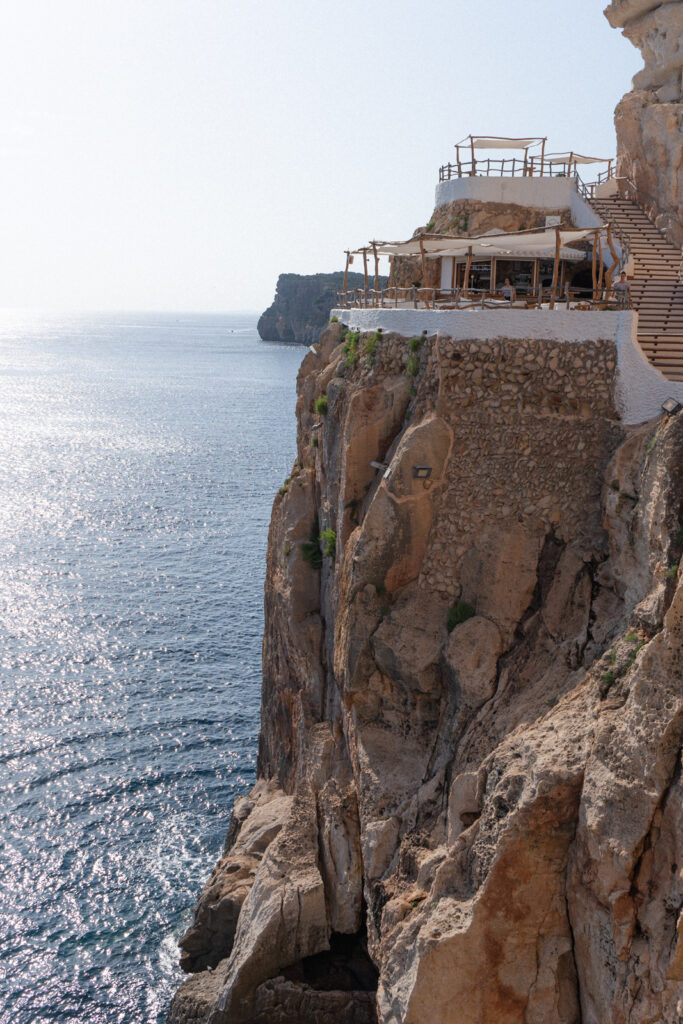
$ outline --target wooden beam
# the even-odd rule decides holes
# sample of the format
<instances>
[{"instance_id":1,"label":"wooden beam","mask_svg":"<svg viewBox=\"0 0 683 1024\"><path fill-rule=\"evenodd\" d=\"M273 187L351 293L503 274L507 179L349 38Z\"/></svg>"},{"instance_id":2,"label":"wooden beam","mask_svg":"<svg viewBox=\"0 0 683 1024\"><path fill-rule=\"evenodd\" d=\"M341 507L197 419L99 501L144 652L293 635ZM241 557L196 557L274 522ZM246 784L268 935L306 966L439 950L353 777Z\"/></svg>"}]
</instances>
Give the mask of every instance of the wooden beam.
<instances>
[{"instance_id":1,"label":"wooden beam","mask_svg":"<svg viewBox=\"0 0 683 1024\"><path fill-rule=\"evenodd\" d=\"M468 291L469 287L469 281L470 273L472 262L472 245L468 249L467 260L465 268L465 274L463 284L463 291Z\"/></svg>"},{"instance_id":2,"label":"wooden beam","mask_svg":"<svg viewBox=\"0 0 683 1024\"><path fill-rule=\"evenodd\" d=\"M604 263L602 247L602 239L600 239L599 244L599 264L598 287L598 291L602 294L603 279L604 269Z\"/></svg>"},{"instance_id":3,"label":"wooden beam","mask_svg":"<svg viewBox=\"0 0 683 1024\"><path fill-rule=\"evenodd\" d=\"M612 236L612 228L611 224L607 224L607 240L612 258L612 265L607 269L606 276L606 286L608 290L611 289L612 280L618 263L618 259Z\"/></svg>"},{"instance_id":4,"label":"wooden beam","mask_svg":"<svg viewBox=\"0 0 683 1024\"><path fill-rule=\"evenodd\" d=\"M451 275L451 290L454 294L455 288L456 263L455 257L451 257L452 262Z\"/></svg>"},{"instance_id":5,"label":"wooden beam","mask_svg":"<svg viewBox=\"0 0 683 1024\"><path fill-rule=\"evenodd\" d=\"M374 278L375 290L375 300L377 304L379 302L378 267L378 257L376 243L372 242L374 259L375 269Z\"/></svg>"},{"instance_id":6,"label":"wooden beam","mask_svg":"<svg viewBox=\"0 0 683 1024\"><path fill-rule=\"evenodd\" d=\"M350 262L350 251L346 251L346 263L344 275L343 292L344 290L344 302L346 306L346 298L348 278L348 273Z\"/></svg>"},{"instance_id":7,"label":"wooden beam","mask_svg":"<svg viewBox=\"0 0 683 1024\"><path fill-rule=\"evenodd\" d=\"M550 309L554 309L555 297L555 290L557 286L561 247L561 239L560 228L556 226L555 230L556 236L555 257L551 289Z\"/></svg>"},{"instance_id":8,"label":"wooden beam","mask_svg":"<svg viewBox=\"0 0 683 1024\"><path fill-rule=\"evenodd\" d=\"M597 274L596 270L597 254L597 240L598 228L593 233L594 237L593 241L592 264L592 275L593 295L593 299L595 299L595 294L597 290Z\"/></svg>"},{"instance_id":9,"label":"wooden beam","mask_svg":"<svg viewBox=\"0 0 683 1024\"><path fill-rule=\"evenodd\" d=\"M540 176L543 176L544 163L545 151L545 145L546 141L544 138L542 142L541 159L541 167Z\"/></svg>"},{"instance_id":10,"label":"wooden beam","mask_svg":"<svg viewBox=\"0 0 683 1024\"><path fill-rule=\"evenodd\" d=\"M423 286L425 289L427 286L427 280L426 263L424 246L422 237L420 237L419 241L421 257L422 272Z\"/></svg>"},{"instance_id":11,"label":"wooden beam","mask_svg":"<svg viewBox=\"0 0 683 1024\"><path fill-rule=\"evenodd\" d=\"M475 175L475 169L476 165L475 160L475 154L473 137L471 134L470 138L471 142L471 154L472 166L471 175Z\"/></svg>"},{"instance_id":12,"label":"wooden beam","mask_svg":"<svg viewBox=\"0 0 683 1024\"><path fill-rule=\"evenodd\" d=\"M364 276L364 286L365 304L367 307L368 291L368 278L367 255L367 251L365 247L363 250Z\"/></svg>"},{"instance_id":13,"label":"wooden beam","mask_svg":"<svg viewBox=\"0 0 683 1024\"><path fill-rule=\"evenodd\" d=\"M490 289L492 293L495 293L496 269L496 258L492 256L491 260L490 283Z\"/></svg>"}]
</instances>

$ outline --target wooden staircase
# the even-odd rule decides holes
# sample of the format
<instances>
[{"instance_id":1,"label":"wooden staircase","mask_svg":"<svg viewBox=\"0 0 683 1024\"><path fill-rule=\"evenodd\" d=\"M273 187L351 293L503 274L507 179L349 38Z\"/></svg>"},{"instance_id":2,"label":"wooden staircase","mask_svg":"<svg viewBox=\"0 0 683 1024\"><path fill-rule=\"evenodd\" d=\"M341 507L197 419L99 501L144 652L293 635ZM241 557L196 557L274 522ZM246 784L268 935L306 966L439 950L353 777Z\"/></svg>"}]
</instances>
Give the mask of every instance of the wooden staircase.
<instances>
[{"instance_id":1,"label":"wooden staircase","mask_svg":"<svg viewBox=\"0 0 683 1024\"><path fill-rule=\"evenodd\" d=\"M651 363L670 380L683 381L683 283L679 278L681 267L681 251L669 243L636 203L620 196L591 200L593 210L605 221L614 223L629 240L634 269L630 282L633 308L638 311L638 342Z\"/></svg>"}]
</instances>

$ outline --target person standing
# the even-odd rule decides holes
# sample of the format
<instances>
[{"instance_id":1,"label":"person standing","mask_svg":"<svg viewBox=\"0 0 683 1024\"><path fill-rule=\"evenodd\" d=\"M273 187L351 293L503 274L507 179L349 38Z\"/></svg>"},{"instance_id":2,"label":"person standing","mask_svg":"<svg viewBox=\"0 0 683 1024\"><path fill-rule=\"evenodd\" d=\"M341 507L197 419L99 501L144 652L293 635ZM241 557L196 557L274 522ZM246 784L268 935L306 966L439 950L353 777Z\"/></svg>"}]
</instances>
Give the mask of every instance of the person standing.
<instances>
[{"instance_id":1,"label":"person standing","mask_svg":"<svg viewBox=\"0 0 683 1024\"><path fill-rule=\"evenodd\" d=\"M621 271L618 282L614 285L613 290L615 294L618 309L626 309L630 308L630 284L627 278L626 271Z\"/></svg>"}]
</instances>

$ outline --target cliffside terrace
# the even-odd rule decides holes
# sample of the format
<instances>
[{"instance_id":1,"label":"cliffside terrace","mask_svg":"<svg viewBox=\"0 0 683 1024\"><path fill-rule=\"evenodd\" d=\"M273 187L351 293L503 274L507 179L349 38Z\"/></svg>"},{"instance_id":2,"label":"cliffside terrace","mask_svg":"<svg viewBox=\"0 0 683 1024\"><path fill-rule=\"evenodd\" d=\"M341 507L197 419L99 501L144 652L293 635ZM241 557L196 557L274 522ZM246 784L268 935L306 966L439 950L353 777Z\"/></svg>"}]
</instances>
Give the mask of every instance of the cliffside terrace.
<instances>
[{"instance_id":1,"label":"cliffside terrace","mask_svg":"<svg viewBox=\"0 0 683 1024\"><path fill-rule=\"evenodd\" d=\"M624 241L608 224L597 227L564 229L558 226L506 233L490 233L473 237L421 233L404 242L373 242L347 253L344 287L336 296L341 308L402 308L449 309L494 308L553 309L561 303L566 309L602 309L624 305L625 296L615 293L614 279L629 254ZM400 259L415 259L420 280L407 287L396 285L396 265ZM346 290L348 271L355 255L363 258L364 288ZM391 273L387 287L379 287L379 259L387 256L391 263ZM370 281L368 261L374 259L374 288ZM584 244L584 249L573 248L571 242Z\"/></svg>"},{"instance_id":2,"label":"cliffside terrace","mask_svg":"<svg viewBox=\"0 0 683 1024\"><path fill-rule=\"evenodd\" d=\"M598 188L614 177L614 158L598 158L570 151L562 153L546 153L547 137L521 138L508 138L469 135L456 145L456 160L443 165L439 168L439 181L478 176L491 177L547 177L576 178L583 193L591 197L597 193ZM602 165L595 180L586 185L580 180L578 168L585 165ZM480 157L481 151L516 151L513 156Z\"/></svg>"}]
</instances>

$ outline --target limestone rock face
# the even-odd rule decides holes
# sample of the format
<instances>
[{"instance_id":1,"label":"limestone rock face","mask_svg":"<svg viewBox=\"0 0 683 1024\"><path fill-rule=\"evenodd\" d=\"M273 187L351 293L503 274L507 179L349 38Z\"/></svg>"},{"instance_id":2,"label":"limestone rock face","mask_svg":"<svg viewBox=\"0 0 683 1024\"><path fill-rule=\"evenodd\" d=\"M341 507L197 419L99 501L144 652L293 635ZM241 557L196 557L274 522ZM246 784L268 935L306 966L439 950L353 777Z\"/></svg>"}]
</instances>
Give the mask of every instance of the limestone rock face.
<instances>
[{"instance_id":1,"label":"limestone rock face","mask_svg":"<svg viewBox=\"0 0 683 1024\"><path fill-rule=\"evenodd\" d=\"M657 0L614 0L604 11L611 25L623 28L623 33L642 53L645 66L633 79L633 91L624 96L615 113L618 148L618 173L632 182L639 191L631 195L648 213L674 244L683 245L683 8L679 2L662 3Z\"/></svg>"},{"instance_id":2,"label":"limestone rock face","mask_svg":"<svg viewBox=\"0 0 683 1024\"><path fill-rule=\"evenodd\" d=\"M336 304L336 292L342 290L344 282L344 272L303 275L287 273L279 275L273 303L263 312L256 327L262 340L311 345L317 342L321 331L329 320L331 310ZM363 288L365 279L363 273L349 272L346 285L349 290ZM374 264L369 270L369 287L374 288ZM387 283L387 277L379 277L380 288Z\"/></svg>"},{"instance_id":3,"label":"limestone rock face","mask_svg":"<svg viewBox=\"0 0 683 1024\"><path fill-rule=\"evenodd\" d=\"M194 924L183 940L185 965L200 971L180 988L171 1008L171 1024L326 1024L646 1024L679 1024L683 1010L683 581L683 414L626 430L614 409L615 352L610 342L460 341L436 335L416 342L420 372L407 375L408 339L391 334L359 339L360 360L347 366L341 325L332 324L302 364L298 384L298 465L275 502L269 540L259 783L236 805L227 850L202 893ZM316 529L334 530L336 543L311 561ZM327 414L314 412L314 399L326 393Z\"/></svg>"}]
</instances>

